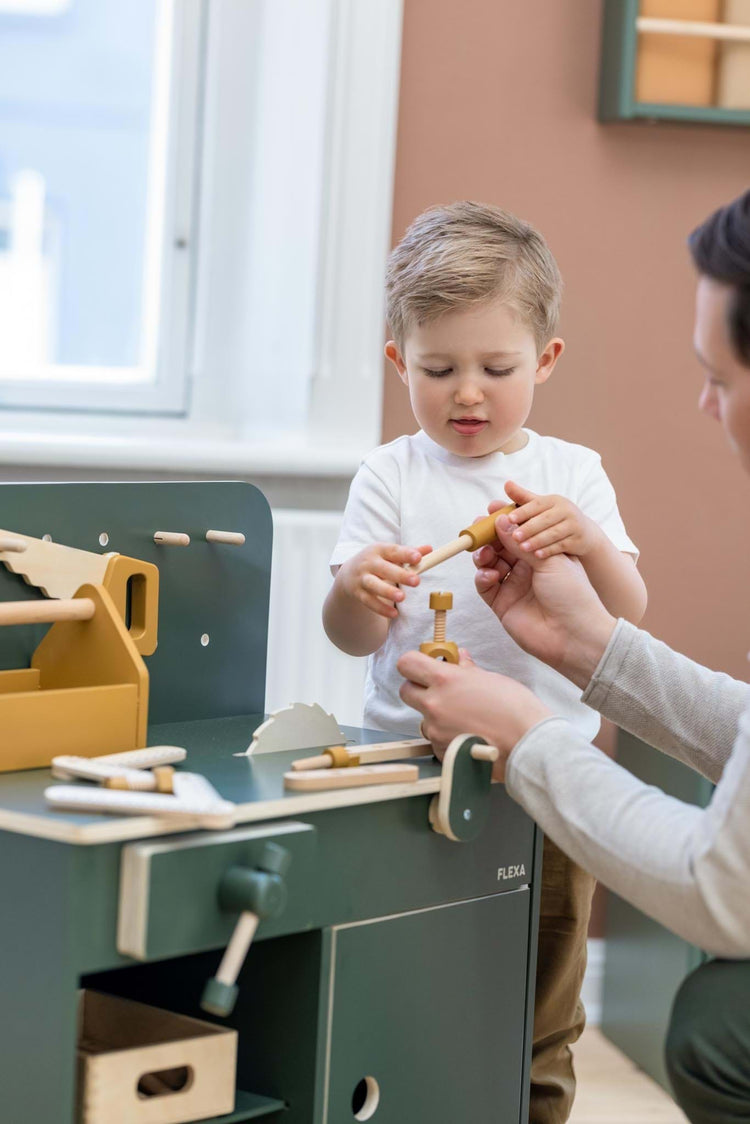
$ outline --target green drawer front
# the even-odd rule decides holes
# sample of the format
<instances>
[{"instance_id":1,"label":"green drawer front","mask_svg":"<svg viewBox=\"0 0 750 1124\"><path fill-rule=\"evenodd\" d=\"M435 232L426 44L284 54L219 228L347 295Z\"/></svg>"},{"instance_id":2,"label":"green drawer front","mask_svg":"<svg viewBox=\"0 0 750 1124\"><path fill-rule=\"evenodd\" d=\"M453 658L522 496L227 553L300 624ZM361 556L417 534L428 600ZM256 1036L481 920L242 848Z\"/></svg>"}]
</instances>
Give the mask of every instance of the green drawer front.
<instances>
[{"instance_id":1,"label":"green drawer front","mask_svg":"<svg viewBox=\"0 0 750 1124\"><path fill-rule=\"evenodd\" d=\"M157 959L195 952L227 944L239 913L221 910L217 896L223 875L233 866L256 868L266 842L278 844L287 850L292 858L284 879L288 892L287 905L279 917L260 922L258 937L268 937L311 928L314 918L317 837L315 827L295 822L269 824L213 834L200 834L129 844L122 848L120 895L117 944L119 952L140 959Z\"/></svg>"},{"instance_id":2,"label":"green drawer front","mask_svg":"<svg viewBox=\"0 0 750 1124\"><path fill-rule=\"evenodd\" d=\"M123 845L117 946L120 953L140 959L160 959L226 945L239 914L219 908L218 891L223 875L233 866L256 866L264 844L270 840L288 849L292 859L285 877L289 899L280 917L260 923L256 940L510 891L533 882L534 824L498 784L492 788L492 815L479 837L471 843L454 843L430 829L427 815L431 797L417 797L349 808L334 809L305 817L305 822L276 821L220 833L201 833Z\"/></svg>"}]
</instances>

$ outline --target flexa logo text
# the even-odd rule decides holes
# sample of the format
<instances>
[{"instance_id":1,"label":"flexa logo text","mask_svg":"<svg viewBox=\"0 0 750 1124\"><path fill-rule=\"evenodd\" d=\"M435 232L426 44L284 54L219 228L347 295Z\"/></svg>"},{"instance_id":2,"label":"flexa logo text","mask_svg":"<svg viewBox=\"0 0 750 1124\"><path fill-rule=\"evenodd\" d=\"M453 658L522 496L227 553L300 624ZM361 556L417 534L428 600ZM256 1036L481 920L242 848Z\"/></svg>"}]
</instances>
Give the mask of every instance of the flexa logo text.
<instances>
[{"instance_id":1,"label":"flexa logo text","mask_svg":"<svg viewBox=\"0 0 750 1124\"><path fill-rule=\"evenodd\" d=\"M525 865L521 864L498 868L497 879L498 881L516 879L520 877L525 877L526 874Z\"/></svg>"}]
</instances>

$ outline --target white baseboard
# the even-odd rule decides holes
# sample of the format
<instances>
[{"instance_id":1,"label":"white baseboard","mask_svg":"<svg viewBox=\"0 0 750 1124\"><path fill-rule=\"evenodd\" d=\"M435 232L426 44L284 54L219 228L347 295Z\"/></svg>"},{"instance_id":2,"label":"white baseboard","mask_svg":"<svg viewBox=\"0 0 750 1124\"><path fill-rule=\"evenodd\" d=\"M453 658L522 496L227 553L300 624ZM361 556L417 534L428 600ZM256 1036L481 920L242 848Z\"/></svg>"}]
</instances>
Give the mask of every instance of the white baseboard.
<instances>
[{"instance_id":1,"label":"white baseboard","mask_svg":"<svg viewBox=\"0 0 750 1124\"><path fill-rule=\"evenodd\" d=\"M589 938L587 948L588 957L587 966L582 988L582 998L586 1011L588 1025L599 1025L601 1021L601 1012L604 966L605 942L603 938Z\"/></svg>"}]
</instances>

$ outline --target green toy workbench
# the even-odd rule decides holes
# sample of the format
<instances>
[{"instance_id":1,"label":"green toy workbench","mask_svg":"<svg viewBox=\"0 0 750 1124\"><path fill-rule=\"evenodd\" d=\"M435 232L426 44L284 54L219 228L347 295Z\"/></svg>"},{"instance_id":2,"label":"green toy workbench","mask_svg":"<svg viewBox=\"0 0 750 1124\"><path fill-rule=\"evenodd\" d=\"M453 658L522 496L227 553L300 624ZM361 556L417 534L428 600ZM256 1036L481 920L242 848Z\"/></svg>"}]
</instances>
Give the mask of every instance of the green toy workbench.
<instances>
[{"instance_id":1,"label":"green toy workbench","mask_svg":"<svg viewBox=\"0 0 750 1124\"><path fill-rule=\"evenodd\" d=\"M85 988L235 1028L238 1034L236 1111L216 1119L232 1124L259 1119L295 1124L336 1124L371 1119L377 1124L522 1124L526 1122L541 855L538 831L500 784L491 787L489 821L473 842L454 843L430 829L427 809L440 784L440 764L421 758L417 784L310 793L284 792L283 774L300 750L242 757L263 716L271 537L271 517L264 497L248 483L0 485L0 527L90 551L113 550L159 566L159 647L146 661L150 680L149 743L185 746L189 769L205 775L223 797L238 805L237 826L226 831L187 830L163 819L57 812L44 805L49 768L0 773L1 960L0 1115L3 1124L72 1124L76 1119L76 1046L78 989ZM215 972L238 916L219 892L229 868L256 868L267 843L281 844L289 854L284 911L261 924L238 979L239 997L230 1017L212 1019L199 1006L204 986ZM45 626L0 628L0 670L26 666ZM42 594L0 565L0 600L35 599ZM205 529L220 527L244 534L242 546L206 542ZM156 530L187 533L190 547L167 547L153 543ZM381 733L347 730L353 742L381 741Z\"/></svg>"}]
</instances>

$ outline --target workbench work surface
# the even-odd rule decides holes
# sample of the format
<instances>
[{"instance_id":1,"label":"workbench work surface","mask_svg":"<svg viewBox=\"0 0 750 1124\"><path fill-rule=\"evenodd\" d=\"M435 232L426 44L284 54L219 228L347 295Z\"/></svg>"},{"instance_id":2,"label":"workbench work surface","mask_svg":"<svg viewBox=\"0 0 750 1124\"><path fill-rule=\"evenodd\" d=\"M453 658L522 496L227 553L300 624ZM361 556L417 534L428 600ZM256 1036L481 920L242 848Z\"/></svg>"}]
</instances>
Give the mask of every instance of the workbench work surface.
<instances>
[{"instance_id":1,"label":"workbench work surface","mask_svg":"<svg viewBox=\"0 0 750 1124\"><path fill-rule=\"evenodd\" d=\"M263 717L257 714L151 726L147 744L184 746L188 754L182 768L204 775L224 798L237 804L237 824L262 821L339 807L360 805L438 792L442 765L434 758L409 759L419 767L419 779L413 783L386 784L359 788L298 792L284 790L283 775L295 760L308 755L319 747L277 752L248 757L243 755ZM59 811L46 806L44 790L55 781L48 768L0 774L0 829L77 844L98 844L182 832L197 826L191 818L140 816L119 817L108 814ZM342 726L350 744L366 744L391 740L380 732Z\"/></svg>"}]
</instances>

